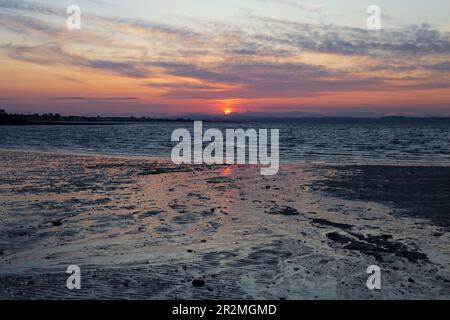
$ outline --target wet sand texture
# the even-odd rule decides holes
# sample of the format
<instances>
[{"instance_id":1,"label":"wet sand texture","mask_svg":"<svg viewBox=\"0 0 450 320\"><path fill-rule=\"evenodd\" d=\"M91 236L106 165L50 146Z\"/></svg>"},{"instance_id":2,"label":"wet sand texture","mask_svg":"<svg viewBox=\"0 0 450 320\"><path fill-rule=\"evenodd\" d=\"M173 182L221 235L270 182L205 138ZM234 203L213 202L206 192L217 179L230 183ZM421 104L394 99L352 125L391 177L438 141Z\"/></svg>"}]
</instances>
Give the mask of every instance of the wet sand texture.
<instances>
[{"instance_id":1,"label":"wet sand texture","mask_svg":"<svg viewBox=\"0 0 450 320\"><path fill-rule=\"evenodd\" d=\"M449 236L444 209L431 212L433 208L449 206L443 195L446 185L434 194L425 189L421 192L428 201L425 207L417 195L422 185L431 185L449 175L449 168L434 169L365 167L332 167L309 165L283 165L278 176L262 177L257 167L223 166L211 167L175 166L163 161L37 153L0 151L0 299L78 299L95 298L118 299L377 299L450 298L450 261ZM82 276L82 290L72 292L66 288L66 267L73 264L80 265ZM370 291L366 287L368 265L377 264L382 268L382 291ZM408 169L416 173L402 193L403 181ZM394 191L385 191L388 179L394 179Z\"/></svg>"}]
</instances>

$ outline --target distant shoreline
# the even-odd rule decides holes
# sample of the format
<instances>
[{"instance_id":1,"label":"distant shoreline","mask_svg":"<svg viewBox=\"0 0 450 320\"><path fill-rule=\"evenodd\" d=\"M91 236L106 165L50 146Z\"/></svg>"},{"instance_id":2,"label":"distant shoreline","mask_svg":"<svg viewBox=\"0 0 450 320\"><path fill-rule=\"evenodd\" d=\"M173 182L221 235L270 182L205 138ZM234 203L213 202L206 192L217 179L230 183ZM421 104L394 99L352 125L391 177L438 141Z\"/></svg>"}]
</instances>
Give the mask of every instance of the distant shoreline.
<instances>
[{"instance_id":1,"label":"distant shoreline","mask_svg":"<svg viewBox=\"0 0 450 320\"><path fill-rule=\"evenodd\" d=\"M109 118L87 118L83 117L78 120L68 120L65 118L76 118L74 117L61 117L61 120L46 120L38 119L31 117L30 118L21 116L9 115L6 117L0 117L0 126L3 125L24 126L31 125L112 125L135 124L149 123L160 122L190 122L193 120L181 119L140 119L118 118L111 119Z\"/></svg>"},{"instance_id":2,"label":"distant shoreline","mask_svg":"<svg viewBox=\"0 0 450 320\"><path fill-rule=\"evenodd\" d=\"M435 124L450 124L450 117L419 117L397 116L373 117L340 117L336 116L330 117L325 116L309 117L282 117L276 116L270 117L234 115L234 116L221 117L210 116L186 118L174 118L126 117L109 117L63 116L56 114L37 114L29 115L0 113L0 126L5 125L15 126L36 125L110 125L137 124L163 122L175 123L178 122L190 122L197 121L234 123L232 122L251 123L309 123L340 124L365 123L369 124L386 123L426 124L430 123Z\"/></svg>"}]
</instances>

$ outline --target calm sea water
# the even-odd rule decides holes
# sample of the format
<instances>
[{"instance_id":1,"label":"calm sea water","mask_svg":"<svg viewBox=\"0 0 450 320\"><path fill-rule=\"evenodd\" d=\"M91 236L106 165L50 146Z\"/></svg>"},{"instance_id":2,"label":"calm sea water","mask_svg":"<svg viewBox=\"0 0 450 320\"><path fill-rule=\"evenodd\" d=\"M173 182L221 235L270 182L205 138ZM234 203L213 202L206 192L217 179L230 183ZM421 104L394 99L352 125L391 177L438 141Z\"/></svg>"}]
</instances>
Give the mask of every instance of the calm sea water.
<instances>
[{"instance_id":1,"label":"calm sea water","mask_svg":"<svg viewBox=\"0 0 450 320\"><path fill-rule=\"evenodd\" d=\"M280 157L282 161L339 164L417 164L450 165L450 123L413 124L377 123L353 122L351 123L226 123L220 122L204 123L204 128L218 128L222 130L229 128L276 128L280 130ZM193 122L157 122L153 123L109 125L88 125L34 126L0 126L0 148L7 149L33 150L135 156L170 157L171 150L174 145L170 140L172 131L177 128L186 128L193 131Z\"/></svg>"}]
</instances>

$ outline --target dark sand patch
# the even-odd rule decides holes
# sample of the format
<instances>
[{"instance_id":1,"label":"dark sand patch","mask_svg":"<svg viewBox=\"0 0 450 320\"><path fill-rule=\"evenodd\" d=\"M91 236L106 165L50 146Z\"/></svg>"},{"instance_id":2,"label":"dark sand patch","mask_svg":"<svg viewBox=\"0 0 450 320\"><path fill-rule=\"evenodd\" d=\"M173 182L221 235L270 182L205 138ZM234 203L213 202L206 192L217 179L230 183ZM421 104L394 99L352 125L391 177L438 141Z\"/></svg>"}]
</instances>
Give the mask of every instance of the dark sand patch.
<instances>
[{"instance_id":1,"label":"dark sand patch","mask_svg":"<svg viewBox=\"0 0 450 320\"><path fill-rule=\"evenodd\" d=\"M383 203L402 211L400 213L415 217L428 219L433 223L450 231L450 167L411 167L389 166L345 166L332 168L337 171L337 176L317 182L323 191L337 197L353 200Z\"/></svg>"},{"instance_id":2,"label":"dark sand patch","mask_svg":"<svg viewBox=\"0 0 450 320\"><path fill-rule=\"evenodd\" d=\"M420 261L429 262L427 255L420 252L415 248L411 248L400 242L393 241L391 235L371 235L365 236L360 234L352 233L344 235L334 232L325 234L327 237L334 242L342 245L344 249L348 250L357 251L375 257L377 261L381 262L385 261L384 255L394 254L394 255L405 258L411 262L416 263Z\"/></svg>"},{"instance_id":3,"label":"dark sand patch","mask_svg":"<svg viewBox=\"0 0 450 320\"><path fill-rule=\"evenodd\" d=\"M319 219L311 219L311 221L314 225L315 224L323 226L329 226L341 229L350 229L353 227L352 225L339 223L333 222L325 219L321 219L321 218Z\"/></svg>"}]
</instances>

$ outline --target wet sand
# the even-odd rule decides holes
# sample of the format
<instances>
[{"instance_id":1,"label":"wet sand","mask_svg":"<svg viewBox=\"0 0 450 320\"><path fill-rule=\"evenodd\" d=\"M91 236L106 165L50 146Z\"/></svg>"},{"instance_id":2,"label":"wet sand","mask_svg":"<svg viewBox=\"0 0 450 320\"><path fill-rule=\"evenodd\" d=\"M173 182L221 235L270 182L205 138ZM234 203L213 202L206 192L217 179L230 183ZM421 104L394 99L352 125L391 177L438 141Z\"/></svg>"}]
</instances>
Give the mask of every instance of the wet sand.
<instances>
[{"instance_id":1,"label":"wet sand","mask_svg":"<svg viewBox=\"0 0 450 320\"><path fill-rule=\"evenodd\" d=\"M335 179L330 179L322 183L324 190L330 194L348 199L383 203L397 209L394 213L429 219L434 224L441 226L450 232L450 167L412 166L399 167L395 166L347 166L345 167L335 167L339 172L339 177Z\"/></svg>"},{"instance_id":2,"label":"wet sand","mask_svg":"<svg viewBox=\"0 0 450 320\"><path fill-rule=\"evenodd\" d=\"M444 178L450 176L450 168L381 167L373 166L336 167L300 164L284 164L276 177L261 177L257 167L241 166L175 166L162 160L151 160L29 152L0 151L0 299L83 299L87 298L186 299L450 299L450 236L448 228L448 188ZM66 288L66 267L76 264L81 268L82 290L71 291ZM382 268L382 291L371 291L366 288L368 266L375 264Z\"/></svg>"}]
</instances>

